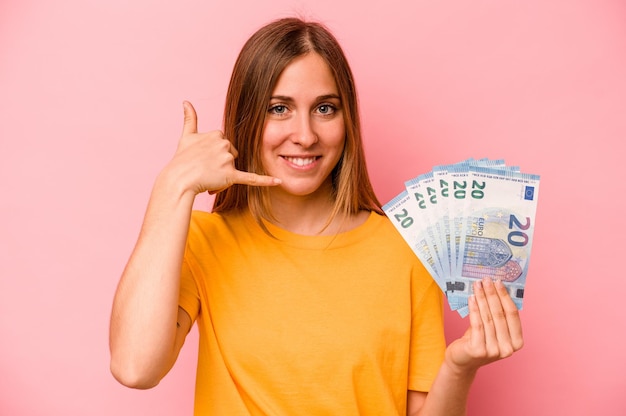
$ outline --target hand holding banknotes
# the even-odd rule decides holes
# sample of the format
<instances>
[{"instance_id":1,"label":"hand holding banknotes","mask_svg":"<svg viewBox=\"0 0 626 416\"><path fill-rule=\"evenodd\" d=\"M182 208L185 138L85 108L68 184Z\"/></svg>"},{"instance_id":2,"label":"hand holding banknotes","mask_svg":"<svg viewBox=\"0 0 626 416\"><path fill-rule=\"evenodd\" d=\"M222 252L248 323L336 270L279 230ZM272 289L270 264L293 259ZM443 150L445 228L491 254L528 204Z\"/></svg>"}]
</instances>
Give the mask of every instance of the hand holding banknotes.
<instances>
[{"instance_id":1,"label":"hand holding banknotes","mask_svg":"<svg viewBox=\"0 0 626 416\"><path fill-rule=\"evenodd\" d=\"M521 323L517 307L511 298L507 289L499 280L493 281L489 276L481 280L473 282L473 294L468 299L469 327L463 336L451 343L446 349L444 362L428 396L433 396L432 399L416 392L409 392L408 401L408 416L420 416L424 414L459 415L467 415L467 397L472 383L479 368L490 363L510 356L524 346ZM412 411L413 407L419 411Z\"/></svg>"},{"instance_id":2,"label":"hand holding banknotes","mask_svg":"<svg viewBox=\"0 0 626 416\"><path fill-rule=\"evenodd\" d=\"M474 282L473 286L474 295L469 297L469 328L463 336L450 344L446 352L447 363L460 371L476 371L479 367L509 356L523 347L523 340L521 323L517 307L502 282L498 280L494 282L489 278L484 278L483 280Z\"/></svg>"},{"instance_id":3,"label":"hand holding banknotes","mask_svg":"<svg viewBox=\"0 0 626 416\"><path fill-rule=\"evenodd\" d=\"M469 328L463 336L450 344L446 350L445 359L430 394L437 397L431 402L410 391L409 408L421 408L420 412L409 412L410 415L433 414L457 415L466 414L466 398L478 368L511 355L523 346L523 338L519 314L522 304L530 256L539 188L539 176L520 172L517 166L506 166L503 160L470 159L456 164L435 166L432 171L415 177L405 182L405 190L383 206L383 210L445 295L450 307L464 317L469 314Z\"/></svg>"}]
</instances>

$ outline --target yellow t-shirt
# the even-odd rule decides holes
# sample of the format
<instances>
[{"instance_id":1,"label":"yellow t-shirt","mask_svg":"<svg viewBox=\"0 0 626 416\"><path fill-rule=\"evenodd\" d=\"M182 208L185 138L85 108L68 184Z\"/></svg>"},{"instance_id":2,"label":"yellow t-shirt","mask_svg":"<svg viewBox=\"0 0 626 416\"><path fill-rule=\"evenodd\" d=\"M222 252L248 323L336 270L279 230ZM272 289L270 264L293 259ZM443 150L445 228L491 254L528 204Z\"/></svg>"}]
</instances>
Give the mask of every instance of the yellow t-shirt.
<instances>
[{"instance_id":1,"label":"yellow t-shirt","mask_svg":"<svg viewBox=\"0 0 626 416\"><path fill-rule=\"evenodd\" d=\"M333 236L307 236L297 235L267 224L273 237L264 232L249 214L193 212L181 279L180 305L199 325L199 351L195 400L195 415L362 415L405 415L407 390L428 391L441 364L445 347L442 294L435 283L387 218L373 212L364 224L351 231Z\"/></svg>"}]
</instances>

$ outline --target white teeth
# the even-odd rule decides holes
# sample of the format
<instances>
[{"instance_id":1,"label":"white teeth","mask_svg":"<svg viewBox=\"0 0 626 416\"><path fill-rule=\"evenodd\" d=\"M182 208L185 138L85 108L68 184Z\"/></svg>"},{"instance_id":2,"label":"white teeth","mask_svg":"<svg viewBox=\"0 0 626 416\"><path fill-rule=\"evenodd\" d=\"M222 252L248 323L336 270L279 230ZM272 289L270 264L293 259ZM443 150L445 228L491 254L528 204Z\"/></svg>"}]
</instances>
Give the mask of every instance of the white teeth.
<instances>
[{"instance_id":1,"label":"white teeth","mask_svg":"<svg viewBox=\"0 0 626 416\"><path fill-rule=\"evenodd\" d=\"M304 158L286 157L285 159L294 164L298 166L304 166L312 163L317 159L314 157Z\"/></svg>"}]
</instances>

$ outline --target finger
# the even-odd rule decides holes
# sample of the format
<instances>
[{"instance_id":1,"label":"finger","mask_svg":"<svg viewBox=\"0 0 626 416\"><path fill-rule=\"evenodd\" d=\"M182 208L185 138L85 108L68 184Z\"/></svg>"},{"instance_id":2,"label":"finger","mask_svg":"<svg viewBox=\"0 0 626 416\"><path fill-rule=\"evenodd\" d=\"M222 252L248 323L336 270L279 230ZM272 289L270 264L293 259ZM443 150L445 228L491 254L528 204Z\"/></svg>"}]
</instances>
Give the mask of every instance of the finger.
<instances>
[{"instance_id":1,"label":"finger","mask_svg":"<svg viewBox=\"0 0 626 416\"><path fill-rule=\"evenodd\" d=\"M237 158L238 156L238 152L237 150L231 142L229 150L229 152L234 156L232 157Z\"/></svg>"},{"instance_id":2,"label":"finger","mask_svg":"<svg viewBox=\"0 0 626 416\"><path fill-rule=\"evenodd\" d=\"M471 329L469 342L473 350L478 351L485 348L485 341L484 326L481 317L479 308L476 299L476 295L471 295L468 300L469 314L469 319L470 329Z\"/></svg>"},{"instance_id":3,"label":"finger","mask_svg":"<svg viewBox=\"0 0 626 416\"><path fill-rule=\"evenodd\" d=\"M183 101L184 116L183 135L197 133L197 115L195 110L191 103L187 101Z\"/></svg>"},{"instance_id":4,"label":"finger","mask_svg":"<svg viewBox=\"0 0 626 416\"><path fill-rule=\"evenodd\" d=\"M493 357L499 355L495 326L494 327L493 317L489 308L489 304L484 291L483 282L477 280L474 284L474 292L477 305L480 312L480 315L484 329L484 340L486 347L488 356Z\"/></svg>"},{"instance_id":5,"label":"finger","mask_svg":"<svg viewBox=\"0 0 626 416\"><path fill-rule=\"evenodd\" d=\"M482 280L483 286L483 290L485 294L493 321L500 354L501 357L505 357L510 355L514 352L509 331L509 327L507 321L507 317L504 311L500 297L491 278L487 277Z\"/></svg>"},{"instance_id":6,"label":"finger","mask_svg":"<svg viewBox=\"0 0 626 416\"><path fill-rule=\"evenodd\" d=\"M523 337L521 321L518 309L517 307L511 298L508 291L503 283L498 280L495 284L496 291L499 297L505 315L512 346L515 351L521 349L523 345Z\"/></svg>"},{"instance_id":7,"label":"finger","mask_svg":"<svg viewBox=\"0 0 626 416\"><path fill-rule=\"evenodd\" d=\"M255 173L240 171L236 170L232 178L232 184L239 184L255 186L274 186L278 185L283 182L280 179L269 176L255 174Z\"/></svg>"}]
</instances>

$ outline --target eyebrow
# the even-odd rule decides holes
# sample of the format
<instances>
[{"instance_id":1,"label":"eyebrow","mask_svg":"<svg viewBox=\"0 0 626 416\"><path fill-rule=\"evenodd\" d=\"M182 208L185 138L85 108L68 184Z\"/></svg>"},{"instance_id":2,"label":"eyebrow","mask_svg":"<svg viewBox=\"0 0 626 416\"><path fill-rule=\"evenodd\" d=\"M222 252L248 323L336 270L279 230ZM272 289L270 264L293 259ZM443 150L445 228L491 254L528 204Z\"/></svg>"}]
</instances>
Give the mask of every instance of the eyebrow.
<instances>
[{"instance_id":1,"label":"eyebrow","mask_svg":"<svg viewBox=\"0 0 626 416\"><path fill-rule=\"evenodd\" d=\"M327 95L323 95L316 97L316 101L322 101L330 99L334 99L341 100L340 96L337 94L325 94ZM292 102L294 101L292 97L281 95L270 96L270 100L278 100L288 102Z\"/></svg>"}]
</instances>

